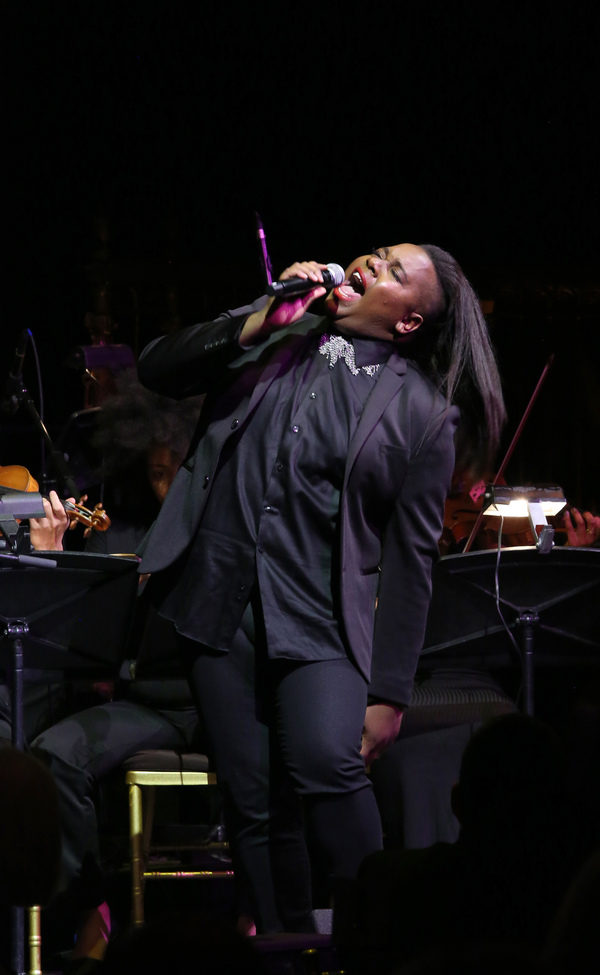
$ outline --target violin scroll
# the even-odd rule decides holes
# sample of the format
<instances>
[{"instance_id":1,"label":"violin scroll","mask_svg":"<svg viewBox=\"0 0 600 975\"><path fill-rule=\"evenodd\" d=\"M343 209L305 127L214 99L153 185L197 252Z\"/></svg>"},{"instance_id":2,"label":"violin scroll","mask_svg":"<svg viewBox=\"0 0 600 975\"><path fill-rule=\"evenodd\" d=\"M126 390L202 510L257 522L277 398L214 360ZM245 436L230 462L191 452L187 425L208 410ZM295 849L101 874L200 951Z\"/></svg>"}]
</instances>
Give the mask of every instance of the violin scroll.
<instances>
[{"instance_id":1,"label":"violin scroll","mask_svg":"<svg viewBox=\"0 0 600 975\"><path fill-rule=\"evenodd\" d=\"M72 520L80 523L91 529L102 532L106 531L111 526L111 521L107 513L99 502L93 509L88 509L81 503L75 503L68 501L63 501L62 504ZM84 496L81 500L85 500Z\"/></svg>"}]
</instances>

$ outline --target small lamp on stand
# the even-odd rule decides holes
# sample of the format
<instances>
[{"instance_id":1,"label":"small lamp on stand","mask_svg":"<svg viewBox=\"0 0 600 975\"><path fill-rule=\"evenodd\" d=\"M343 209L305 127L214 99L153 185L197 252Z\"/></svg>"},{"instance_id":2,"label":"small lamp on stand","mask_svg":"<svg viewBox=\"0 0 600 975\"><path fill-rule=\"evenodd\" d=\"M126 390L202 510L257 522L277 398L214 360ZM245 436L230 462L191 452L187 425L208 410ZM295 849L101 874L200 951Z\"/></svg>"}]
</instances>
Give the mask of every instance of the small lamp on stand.
<instances>
[{"instance_id":1,"label":"small lamp on stand","mask_svg":"<svg viewBox=\"0 0 600 975\"><path fill-rule=\"evenodd\" d=\"M483 502L483 510L486 516L529 518L530 523L536 542L536 549L541 554L546 554L551 551L554 543L554 528L548 525L547 518L557 515L567 504L564 493L560 487L539 488L535 487L510 487L498 485L489 485L486 489Z\"/></svg>"}]
</instances>

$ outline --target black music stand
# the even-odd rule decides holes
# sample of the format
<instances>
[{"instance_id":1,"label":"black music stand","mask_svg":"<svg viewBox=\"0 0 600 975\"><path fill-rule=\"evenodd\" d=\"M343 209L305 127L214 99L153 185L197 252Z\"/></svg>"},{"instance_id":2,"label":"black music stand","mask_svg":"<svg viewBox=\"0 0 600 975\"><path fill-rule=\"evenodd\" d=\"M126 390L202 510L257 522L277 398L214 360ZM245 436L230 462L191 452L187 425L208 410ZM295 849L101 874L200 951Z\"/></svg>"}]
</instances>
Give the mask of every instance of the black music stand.
<instances>
[{"instance_id":1,"label":"black music stand","mask_svg":"<svg viewBox=\"0 0 600 975\"><path fill-rule=\"evenodd\" d=\"M499 604L508 628L515 633L520 653L515 649L498 614L495 579L498 550L454 555L441 558L434 570L432 599L421 660L426 666L428 654L484 669L514 664L518 655L523 669L523 710L529 715L534 713L534 665L539 664L554 666L582 664L600 665L600 549L556 547L541 556L534 547L502 548L498 565Z\"/></svg>"},{"instance_id":2,"label":"black music stand","mask_svg":"<svg viewBox=\"0 0 600 975\"><path fill-rule=\"evenodd\" d=\"M116 676L126 647L138 588L137 558L70 552L36 552L35 557L4 556L0 561L0 671L11 672L11 698L12 740L15 747L23 749L23 684L29 680L61 681L67 674L71 679L84 676L97 679ZM12 929L12 968L17 973L24 972L24 908L13 908Z\"/></svg>"}]
</instances>

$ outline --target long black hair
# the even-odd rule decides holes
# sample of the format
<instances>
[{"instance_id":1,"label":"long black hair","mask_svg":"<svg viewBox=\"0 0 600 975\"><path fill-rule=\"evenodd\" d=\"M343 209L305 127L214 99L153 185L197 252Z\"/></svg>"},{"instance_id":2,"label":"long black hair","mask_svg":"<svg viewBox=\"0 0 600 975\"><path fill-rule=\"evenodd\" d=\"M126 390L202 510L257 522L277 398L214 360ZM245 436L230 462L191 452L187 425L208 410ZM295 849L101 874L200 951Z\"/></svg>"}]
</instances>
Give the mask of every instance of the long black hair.
<instances>
[{"instance_id":1,"label":"long black hair","mask_svg":"<svg viewBox=\"0 0 600 975\"><path fill-rule=\"evenodd\" d=\"M477 296L456 260L449 253L434 245L418 245L428 254L435 270L441 292L431 301L431 308L416 336L415 358L449 401L461 409L461 421L457 438L457 471L474 477L489 473L495 457L506 416L499 373L487 326Z\"/></svg>"}]
</instances>

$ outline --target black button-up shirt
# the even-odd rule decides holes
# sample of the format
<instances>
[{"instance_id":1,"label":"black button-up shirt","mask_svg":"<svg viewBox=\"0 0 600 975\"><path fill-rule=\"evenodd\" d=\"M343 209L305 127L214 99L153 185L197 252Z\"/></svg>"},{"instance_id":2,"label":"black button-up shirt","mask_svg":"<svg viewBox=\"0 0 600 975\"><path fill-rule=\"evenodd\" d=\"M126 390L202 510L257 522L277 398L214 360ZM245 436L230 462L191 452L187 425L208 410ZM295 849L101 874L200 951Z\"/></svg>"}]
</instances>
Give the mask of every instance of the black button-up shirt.
<instances>
[{"instance_id":1,"label":"black button-up shirt","mask_svg":"<svg viewBox=\"0 0 600 975\"><path fill-rule=\"evenodd\" d=\"M355 370L342 359L332 362L318 350L323 335L314 333L285 367L242 426L237 427L224 446L196 538L188 555L176 590L162 609L181 622L181 608L193 616L194 639L217 649L229 650L253 585L258 584L263 608L269 656L301 659L328 659L345 656L337 608L338 554L337 533L341 491L349 446L379 371L364 371L361 366L383 365L393 351L388 343L354 338Z\"/></svg>"}]
</instances>

